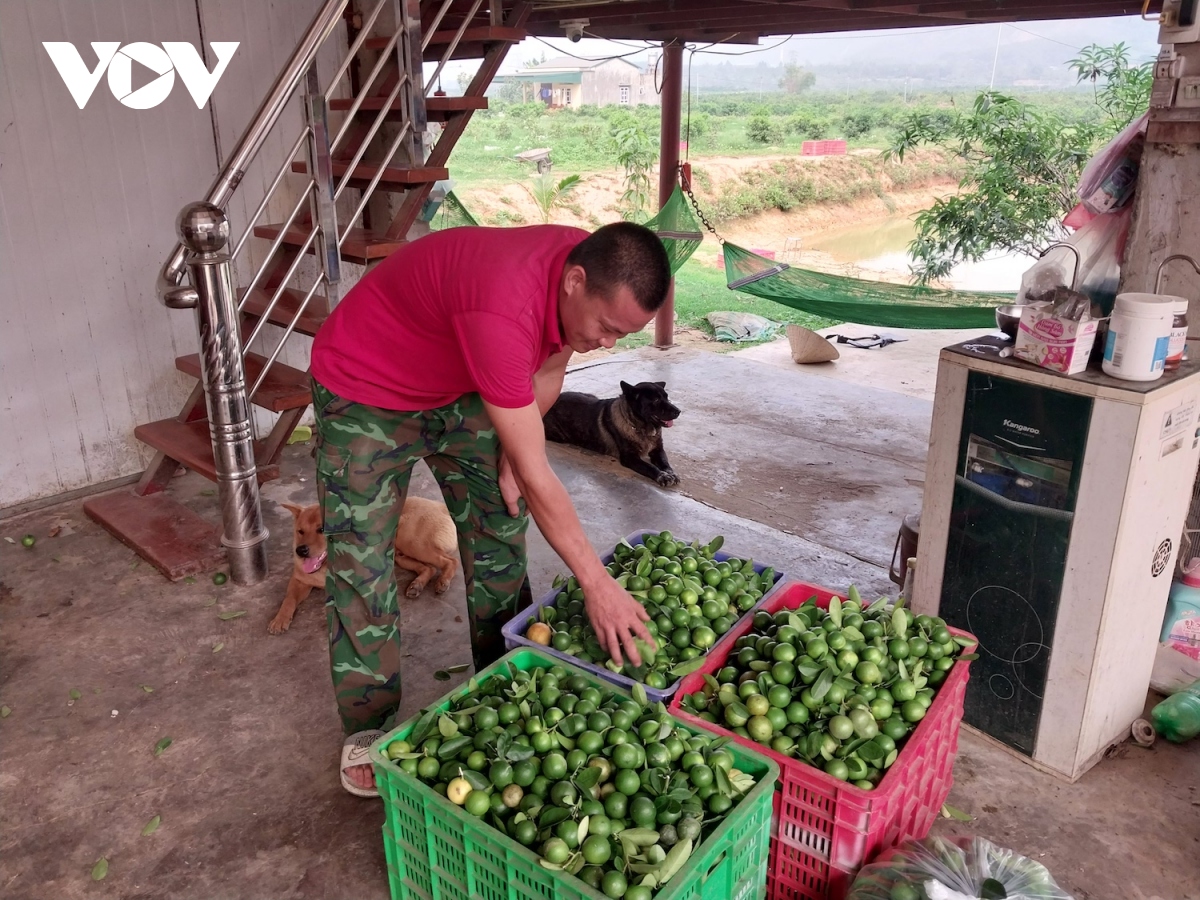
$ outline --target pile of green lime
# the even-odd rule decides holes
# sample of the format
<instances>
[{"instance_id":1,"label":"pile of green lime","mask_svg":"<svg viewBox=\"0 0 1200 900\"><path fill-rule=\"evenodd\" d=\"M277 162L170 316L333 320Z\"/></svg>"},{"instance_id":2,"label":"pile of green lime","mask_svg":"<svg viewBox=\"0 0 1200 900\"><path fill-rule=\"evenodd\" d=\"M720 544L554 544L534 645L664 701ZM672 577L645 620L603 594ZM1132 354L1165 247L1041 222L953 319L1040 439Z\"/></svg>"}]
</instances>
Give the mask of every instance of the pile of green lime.
<instances>
[{"instance_id":1,"label":"pile of green lime","mask_svg":"<svg viewBox=\"0 0 1200 900\"><path fill-rule=\"evenodd\" d=\"M662 703L648 704L643 688L635 686L635 699L629 700L562 666L509 672L507 665L452 702L446 713L426 712L406 739L389 743L383 752L406 772L522 844L539 852L544 868L570 873L611 898L647 900L681 870L696 846L717 827L755 783L754 777L735 768L733 755L725 748L728 739L686 729L668 715Z\"/></svg>"},{"instance_id":2,"label":"pile of green lime","mask_svg":"<svg viewBox=\"0 0 1200 900\"><path fill-rule=\"evenodd\" d=\"M913 617L900 604L890 605L884 597L864 609L857 591L851 586L848 600L832 597L827 610L817 608L815 596L795 610L756 611L751 630L734 643L726 665L714 675L704 675L705 688L682 696L679 704L686 711L760 743L785 756L800 759L860 788L873 789L896 759L902 743L930 709L935 692L957 660L976 658L962 651L974 641L952 635L941 618L922 615Z\"/></svg>"},{"instance_id":3,"label":"pile of green lime","mask_svg":"<svg viewBox=\"0 0 1200 900\"><path fill-rule=\"evenodd\" d=\"M619 668L601 648L586 615L584 593L574 577L556 580L555 587L560 589L553 602L540 608L537 620L550 627L549 646L560 651L661 690L703 665L703 656L772 586L776 576L772 567L757 573L752 559L714 559L724 540L720 535L702 545L698 540L689 544L675 538L668 530L657 534L646 534L641 544L634 546L624 540L615 548L613 561L607 567L618 583L643 604L651 617L646 627L656 639L657 650L639 642L643 665L635 667L627 661Z\"/></svg>"}]
</instances>

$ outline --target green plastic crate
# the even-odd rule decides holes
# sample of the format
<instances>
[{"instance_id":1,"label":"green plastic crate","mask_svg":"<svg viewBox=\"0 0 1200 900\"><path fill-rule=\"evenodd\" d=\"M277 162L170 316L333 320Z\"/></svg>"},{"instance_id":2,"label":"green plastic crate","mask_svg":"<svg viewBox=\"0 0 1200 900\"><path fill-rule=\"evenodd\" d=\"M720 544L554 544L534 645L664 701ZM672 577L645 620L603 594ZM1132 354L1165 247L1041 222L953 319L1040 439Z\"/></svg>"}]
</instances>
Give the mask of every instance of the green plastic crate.
<instances>
[{"instance_id":1,"label":"green plastic crate","mask_svg":"<svg viewBox=\"0 0 1200 900\"><path fill-rule=\"evenodd\" d=\"M392 900L444 900L542 898L553 900L606 900L603 894L571 875L542 868L536 853L445 799L383 755L389 743L406 738L417 723L415 715L377 742L371 750L379 790L384 801L386 817L383 833ZM689 900L693 898L763 898L765 894L773 794L779 771L776 764L764 756L731 742L726 748L734 757L736 768L757 778L757 783L737 804L714 833L700 845L668 885L655 894L655 900ZM630 695L572 665L526 648L511 652L476 677L479 682L505 665L521 670L559 666L589 679L596 687L628 699ZM468 692L465 684L443 697L435 707L442 712L452 700ZM685 731L700 731L676 720Z\"/></svg>"}]
</instances>

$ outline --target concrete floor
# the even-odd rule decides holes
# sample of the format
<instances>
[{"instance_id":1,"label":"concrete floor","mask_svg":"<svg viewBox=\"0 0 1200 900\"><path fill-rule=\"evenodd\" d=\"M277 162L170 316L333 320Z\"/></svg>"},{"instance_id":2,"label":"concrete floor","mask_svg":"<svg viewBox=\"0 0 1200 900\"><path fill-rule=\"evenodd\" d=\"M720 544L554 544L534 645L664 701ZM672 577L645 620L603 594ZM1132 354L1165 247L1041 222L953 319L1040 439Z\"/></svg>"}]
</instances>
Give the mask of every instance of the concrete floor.
<instances>
[{"instance_id":1,"label":"concrete floor","mask_svg":"<svg viewBox=\"0 0 1200 900\"><path fill-rule=\"evenodd\" d=\"M0 703L12 710L0 723L0 896L7 898L387 898L378 804L342 792L335 771L341 736L330 694L321 602L310 596L287 635L268 637L265 626L284 594L290 553L289 518L277 502L313 500L312 464L304 446L295 446L285 454L282 479L263 488L274 572L265 584L249 589L209 582L170 584L84 517L77 501L0 522L0 536L37 535L34 550L0 540ZM618 380L664 380L685 414L667 437L668 452L683 481L680 491L665 492L602 459L555 446L550 453L597 548L643 525L699 536L725 534L728 546L817 583L842 587L853 580L869 595L890 589L883 571L900 517L919 505L930 404L902 393L865 389L800 369L780 370L728 355L641 352L571 373L567 388L614 394ZM1123 750L1069 787L964 733L951 803L975 816L972 824L941 819L934 833L978 833L1044 862L1077 900L1198 900L1200 892L1200 744ZM445 596L405 601L405 715L445 692L432 671L469 658L460 578ZM213 485L189 474L171 486L174 496L216 521ZM541 536L531 528L530 571L537 591L562 567ZM100 856L109 859L109 876L96 884L87 875ZM421 469L413 490L432 497L432 479ZM157 814L162 827L144 838L141 827ZM153 747L166 736L174 742L158 757ZM244 611L246 615L222 621L219 613Z\"/></svg>"}]
</instances>

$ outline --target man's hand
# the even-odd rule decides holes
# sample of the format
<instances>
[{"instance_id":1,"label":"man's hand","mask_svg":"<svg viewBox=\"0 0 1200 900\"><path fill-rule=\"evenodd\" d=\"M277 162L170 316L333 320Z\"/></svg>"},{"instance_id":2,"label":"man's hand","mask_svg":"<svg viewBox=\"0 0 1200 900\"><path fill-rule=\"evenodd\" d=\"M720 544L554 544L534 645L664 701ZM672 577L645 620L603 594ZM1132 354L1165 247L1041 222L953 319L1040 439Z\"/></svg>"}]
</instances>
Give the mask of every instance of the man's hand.
<instances>
[{"instance_id":1,"label":"man's hand","mask_svg":"<svg viewBox=\"0 0 1200 900\"><path fill-rule=\"evenodd\" d=\"M655 642L643 623L649 620L650 616L643 606L632 597L606 572L606 577L585 589L585 608L600 645L618 665L623 665L622 646L632 665L639 667L642 663L641 656L634 642L635 637L640 637L654 648Z\"/></svg>"},{"instance_id":2,"label":"man's hand","mask_svg":"<svg viewBox=\"0 0 1200 900\"><path fill-rule=\"evenodd\" d=\"M499 465L499 487L509 515L515 518L520 515L520 508L518 502L522 497L523 492L512 466L506 454L501 449Z\"/></svg>"}]
</instances>

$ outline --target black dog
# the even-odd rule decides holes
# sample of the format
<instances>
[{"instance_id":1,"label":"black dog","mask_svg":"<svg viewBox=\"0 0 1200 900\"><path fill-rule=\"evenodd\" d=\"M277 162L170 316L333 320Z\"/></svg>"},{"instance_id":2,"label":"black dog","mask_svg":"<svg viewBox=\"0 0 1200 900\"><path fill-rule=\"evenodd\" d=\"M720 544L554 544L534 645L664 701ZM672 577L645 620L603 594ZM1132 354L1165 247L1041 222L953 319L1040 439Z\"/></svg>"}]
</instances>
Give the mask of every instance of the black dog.
<instances>
[{"instance_id":1,"label":"black dog","mask_svg":"<svg viewBox=\"0 0 1200 900\"><path fill-rule=\"evenodd\" d=\"M617 458L621 464L665 487L676 486L680 480L671 468L664 451L661 432L663 427L670 427L681 411L669 401L664 382L643 382L633 386L621 381L621 397L603 400L587 393L564 392L544 417L546 436L549 440L578 447Z\"/></svg>"}]
</instances>

